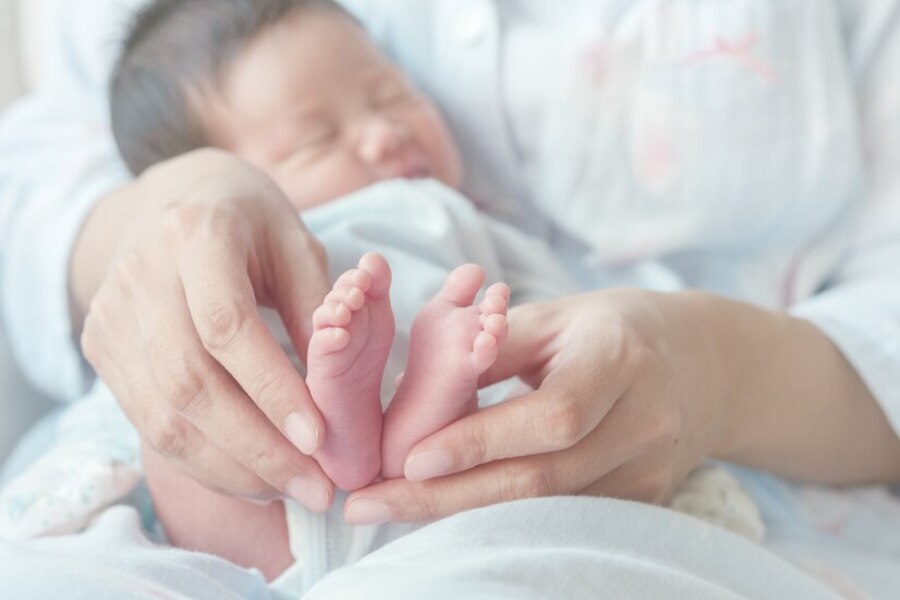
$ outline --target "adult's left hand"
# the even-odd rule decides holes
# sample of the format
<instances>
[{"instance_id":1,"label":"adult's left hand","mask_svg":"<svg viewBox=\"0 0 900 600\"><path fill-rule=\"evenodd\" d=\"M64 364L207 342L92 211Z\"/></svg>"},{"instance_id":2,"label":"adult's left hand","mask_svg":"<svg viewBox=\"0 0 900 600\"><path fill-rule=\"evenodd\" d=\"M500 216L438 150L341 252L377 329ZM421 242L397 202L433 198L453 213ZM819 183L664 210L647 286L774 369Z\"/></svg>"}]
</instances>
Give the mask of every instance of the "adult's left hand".
<instances>
[{"instance_id":1,"label":"adult's left hand","mask_svg":"<svg viewBox=\"0 0 900 600\"><path fill-rule=\"evenodd\" d=\"M632 289L611 289L575 296L540 305L524 305L510 312L510 333L496 365L482 378L485 385L517 374L536 391L473 414L432 435L412 449L405 464L406 478L381 482L351 494L345 506L345 518L352 523L434 520L466 509L519 498L556 495L587 494L659 502L665 500L688 473L712 451L723 431L729 382L736 380L711 328L700 327L695 316L710 296L693 292L662 294Z\"/></svg>"}]
</instances>

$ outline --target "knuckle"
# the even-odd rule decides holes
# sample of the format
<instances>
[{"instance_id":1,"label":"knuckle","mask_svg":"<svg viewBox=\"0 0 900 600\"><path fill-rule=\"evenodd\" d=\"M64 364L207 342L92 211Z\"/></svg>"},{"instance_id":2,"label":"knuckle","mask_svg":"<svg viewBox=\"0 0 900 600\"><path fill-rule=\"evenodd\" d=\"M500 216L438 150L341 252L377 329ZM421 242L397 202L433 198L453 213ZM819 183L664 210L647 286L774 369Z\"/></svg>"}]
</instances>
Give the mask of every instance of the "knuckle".
<instances>
[{"instance_id":1,"label":"knuckle","mask_svg":"<svg viewBox=\"0 0 900 600\"><path fill-rule=\"evenodd\" d=\"M258 403L262 407L270 406L286 395L287 384L283 376L273 368L272 369L259 373L252 388L254 390L253 397Z\"/></svg>"},{"instance_id":2,"label":"knuckle","mask_svg":"<svg viewBox=\"0 0 900 600\"><path fill-rule=\"evenodd\" d=\"M543 418L543 429L545 433L545 439L556 449L565 449L574 445L584 436L585 421L576 398L569 396L565 396L550 406Z\"/></svg>"},{"instance_id":3,"label":"knuckle","mask_svg":"<svg viewBox=\"0 0 900 600\"><path fill-rule=\"evenodd\" d=\"M145 434L151 446L159 453L172 458L179 458L185 455L186 441L184 426L180 418L172 412L167 412L147 425Z\"/></svg>"},{"instance_id":4,"label":"knuckle","mask_svg":"<svg viewBox=\"0 0 900 600\"><path fill-rule=\"evenodd\" d=\"M453 464L468 466L472 466L486 463L500 457L494 456L491 447L486 440L491 438L481 423L475 422L471 426L460 431L458 443L456 441L449 446L453 449L464 449L463 454L451 456L458 461Z\"/></svg>"},{"instance_id":5,"label":"knuckle","mask_svg":"<svg viewBox=\"0 0 900 600\"><path fill-rule=\"evenodd\" d=\"M179 243L191 236L203 219L204 208L198 205L184 204L173 204L164 208L161 218L161 226L163 234L169 242Z\"/></svg>"},{"instance_id":6,"label":"knuckle","mask_svg":"<svg viewBox=\"0 0 900 600\"><path fill-rule=\"evenodd\" d=\"M484 431L474 431L470 436L469 441L465 446L471 452L475 459L472 463L473 465L485 463L495 458L492 454L491 447L487 441L488 438Z\"/></svg>"},{"instance_id":7,"label":"knuckle","mask_svg":"<svg viewBox=\"0 0 900 600\"><path fill-rule=\"evenodd\" d=\"M196 324L199 336L205 348L211 352L224 349L232 345L242 331L246 321L246 314L237 303L229 302L216 302L206 307L199 316Z\"/></svg>"},{"instance_id":8,"label":"knuckle","mask_svg":"<svg viewBox=\"0 0 900 600\"><path fill-rule=\"evenodd\" d=\"M409 512L408 517L419 520L423 520L447 516L441 511L441 507L436 498L429 494L416 494L412 500L412 505L407 503L403 510Z\"/></svg>"},{"instance_id":9,"label":"knuckle","mask_svg":"<svg viewBox=\"0 0 900 600\"><path fill-rule=\"evenodd\" d=\"M166 389L170 405L181 413L195 415L203 413L205 409L203 405L206 400L204 381L198 366L190 362L184 361L177 363L176 371L164 378L167 382Z\"/></svg>"},{"instance_id":10,"label":"knuckle","mask_svg":"<svg viewBox=\"0 0 900 600\"><path fill-rule=\"evenodd\" d=\"M540 497L548 496L554 493L554 483L548 470L538 465L527 464L514 471L507 483L506 497L512 499Z\"/></svg>"},{"instance_id":11,"label":"knuckle","mask_svg":"<svg viewBox=\"0 0 900 600\"><path fill-rule=\"evenodd\" d=\"M245 464L249 471L255 474L265 476L263 475L278 470L278 466L277 454L274 447L269 445L257 445L249 451L245 460Z\"/></svg>"},{"instance_id":12,"label":"knuckle","mask_svg":"<svg viewBox=\"0 0 900 600\"><path fill-rule=\"evenodd\" d=\"M623 327L620 332L620 362L623 368L626 372L637 373L645 373L656 361L656 354L649 340L636 329L629 327Z\"/></svg>"},{"instance_id":13,"label":"knuckle","mask_svg":"<svg viewBox=\"0 0 900 600\"><path fill-rule=\"evenodd\" d=\"M226 204L220 204L210 208L205 216L204 231L211 239L218 240L236 240L241 238L243 227L243 220L238 210Z\"/></svg>"},{"instance_id":14,"label":"knuckle","mask_svg":"<svg viewBox=\"0 0 900 600\"><path fill-rule=\"evenodd\" d=\"M144 270L144 262L140 255L135 251L131 251L115 262L112 271L112 279L117 289L121 292L127 293L138 288L143 280L142 274Z\"/></svg>"}]
</instances>

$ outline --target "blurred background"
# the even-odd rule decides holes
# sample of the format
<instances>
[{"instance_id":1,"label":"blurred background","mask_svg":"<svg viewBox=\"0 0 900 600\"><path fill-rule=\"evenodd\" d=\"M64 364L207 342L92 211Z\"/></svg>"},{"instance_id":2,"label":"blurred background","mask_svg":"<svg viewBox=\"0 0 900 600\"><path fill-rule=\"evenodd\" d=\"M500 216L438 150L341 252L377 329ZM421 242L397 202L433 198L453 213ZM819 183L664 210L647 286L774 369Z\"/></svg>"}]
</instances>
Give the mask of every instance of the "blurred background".
<instances>
[{"instance_id":1,"label":"blurred background","mask_svg":"<svg viewBox=\"0 0 900 600\"><path fill-rule=\"evenodd\" d=\"M42 15L46 5L44 0L0 0L0 111L3 111L29 88L36 85L41 69L40 53L41 41L44 35ZM20 374L13 361L0 322L0 464L6 457L15 441L25 429L50 407L50 402L32 389ZM0 216L4 213L0 207Z\"/></svg>"}]
</instances>

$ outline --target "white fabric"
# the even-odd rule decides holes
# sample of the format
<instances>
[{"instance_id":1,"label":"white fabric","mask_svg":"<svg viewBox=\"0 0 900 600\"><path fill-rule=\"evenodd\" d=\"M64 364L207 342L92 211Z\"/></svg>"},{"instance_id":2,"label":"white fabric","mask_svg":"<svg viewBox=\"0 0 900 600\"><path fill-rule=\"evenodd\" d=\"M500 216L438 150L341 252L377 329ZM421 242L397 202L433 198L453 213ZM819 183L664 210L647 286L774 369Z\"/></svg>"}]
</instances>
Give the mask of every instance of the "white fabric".
<instances>
[{"instance_id":1,"label":"white fabric","mask_svg":"<svg viewBox=\"0 0 900 600\"><path fill-rule=\"evenodd\" d=\"M579 598L834 598L838 596L755 545L715 527L660 508L608 499L559 497L512 502L457 515L412 534L367 557L350 568L334 572L303 597L307 600L328 599L398 599L515 598L520 599Z\"/></svg>"},{"instance_id":2,"label":"white fabric","mask_svg":"<svg viewBox=\"0 0 900 600\"><path fill-rule=\"evenodd\" d=\"M548 498L509 503L464 513L429 526L382 548L354 565L334 572L301 597L308 600L399 599L517 598L530 599L571 598L778 598L831 599L839 596L770 553L724 530L658 507L606 499ZM0 565L4 565L4 577L0 579L0 597L133 598L185 597L196 598L298 598L265 585L258 572L243 570L215 557L152 546L140 532L136 512L128 507L116 507L104 513L87 533L79 537L49 538L16 545L0 542Z\"/></svg>"},{"instance_id":3,"label":"white fabric","mask_svg":"<svg viewBox=\"0 0 900 600\"><path fill-rule=\"evenodd\" d=\"M108 507L129 495L140 483L143 475L138 434L125 417L108 387L99 380L86 397L66 408L55 420L51 439L44 450L28 468L7 482L0 481L0 539L19 541L42 536L74 533L83 529L91 519Z\"/></svg>"}]
</instances>

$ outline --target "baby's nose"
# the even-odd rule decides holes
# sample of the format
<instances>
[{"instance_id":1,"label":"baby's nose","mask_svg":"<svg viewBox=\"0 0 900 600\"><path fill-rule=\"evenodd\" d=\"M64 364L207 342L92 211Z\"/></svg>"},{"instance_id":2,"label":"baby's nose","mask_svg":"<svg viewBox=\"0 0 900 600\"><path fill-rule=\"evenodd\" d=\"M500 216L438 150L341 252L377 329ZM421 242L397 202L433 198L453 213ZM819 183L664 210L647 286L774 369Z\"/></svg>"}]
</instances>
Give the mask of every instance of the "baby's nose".
<instances>
[{"instance_id":1,"label":"baby's nose","mask_svg":"<svg viewBox=\"0 0 900 600\"><path fill-rule=\"evenodd\" d=\"M369 163L378 163L394 156L403 149L409 138L409 131L402 125L383 118L373 118L366 124L359 148L359 154L363 161Z\"/></svg>"}]
</instances>

